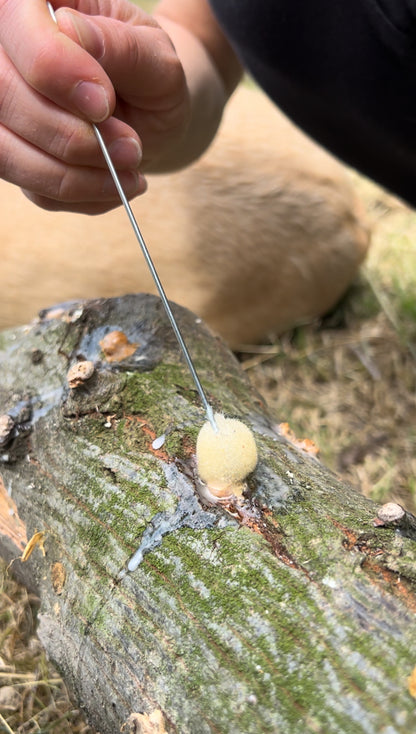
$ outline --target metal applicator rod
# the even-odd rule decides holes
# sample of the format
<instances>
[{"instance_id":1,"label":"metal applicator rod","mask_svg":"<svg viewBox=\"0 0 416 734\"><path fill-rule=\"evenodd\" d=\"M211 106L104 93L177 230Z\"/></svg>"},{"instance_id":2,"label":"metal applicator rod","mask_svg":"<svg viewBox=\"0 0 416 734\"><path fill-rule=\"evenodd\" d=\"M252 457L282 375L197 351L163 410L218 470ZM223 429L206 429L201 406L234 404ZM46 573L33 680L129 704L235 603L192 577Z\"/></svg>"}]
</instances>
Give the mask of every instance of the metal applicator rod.
<instances>
[{"instance_id":1,"label":"metal applicator rod","mask_svg":"<svg viewBox=\"0 0 416 734\"><path fill-rule=\"evenodd\" d=\"M192 377L206 412L207 417L214 431L218 431L214 416L213 410L208 401L194 365L177 322L175 318L161 282L128 200L121 185L119 178L109 153L102 136L97 126L92 124L94 132L113 180L134 232L161 299L163 305L172 327ZM56 17L52 5L48 1L47 3L50 13L56 23Z\"/></svg>"}]
</instances>

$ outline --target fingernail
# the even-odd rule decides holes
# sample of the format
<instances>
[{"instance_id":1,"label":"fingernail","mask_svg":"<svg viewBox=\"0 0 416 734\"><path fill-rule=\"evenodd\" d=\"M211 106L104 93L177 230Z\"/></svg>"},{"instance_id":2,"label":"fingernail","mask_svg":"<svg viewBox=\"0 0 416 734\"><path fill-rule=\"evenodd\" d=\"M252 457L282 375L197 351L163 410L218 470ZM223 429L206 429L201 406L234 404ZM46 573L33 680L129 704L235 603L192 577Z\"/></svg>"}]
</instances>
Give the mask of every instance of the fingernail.
<instances>
[{"instance_id":1,"label":"fingernail","mask_svg":"<svg viewBox=\"0 0 416 734\"><path fill-rule=\"evenodd\" d=\"M106 119L110 113L109 103L106 91L100 84L92 82L81 81L74 88L71 95L71 100L76 106L80 112L93 122L100 122Z\"/></svg>"},{"instance_id":2,"label":"fingernail","mask_svg":"<svg viewBox=\"0 0 416 734\"><path fill-rule=\"evenodd\" d=\"M142 151L140 146L134 138L128 137L122 137L109 144L108 149L109 152L114 164L119 167L126 168L138 168L142 159Z\"/></svg>"}]
</instances>

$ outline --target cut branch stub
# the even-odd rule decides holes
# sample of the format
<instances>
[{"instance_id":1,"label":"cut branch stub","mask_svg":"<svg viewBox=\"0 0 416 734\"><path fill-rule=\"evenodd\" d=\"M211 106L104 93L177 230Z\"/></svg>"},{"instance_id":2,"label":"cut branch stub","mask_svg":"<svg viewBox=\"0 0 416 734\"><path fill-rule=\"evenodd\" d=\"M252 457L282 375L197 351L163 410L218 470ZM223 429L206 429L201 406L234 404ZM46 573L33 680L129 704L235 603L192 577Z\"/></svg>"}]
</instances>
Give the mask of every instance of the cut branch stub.
<instances>
[{"instance_id":1,"label":"cut branch stub","mask_svg":"<svg viewBox=\"0 0 416 734\"><path fill-rule=\"evenodd\" d=\"M1 550L7 560L21 555L24 538L43 531L46 557L35 547L28 562L15 561L11 568L40 594L39 636L96 728L103 734L114 734L134 720L150 720L156 710L160 730L185 734L283 732L408 732L416 730L416 713L408 682L416 663L416 545L398 529L374 526L377 507L342 483L316 460L292 445L275 427L261 398L250 386L233 355L188 312L176 307L175 312L213 409L244 421L255 432L259 461L243 497L208 506L200 497L194 458L196 438L206 417L157 297L131 296L121 299L81 303L45 316L33 326L0 335L0 414L13 418L13 428L0 450L0 494L15 504L1 503ZM125 333L129 346L120 359L108 361L99 343L111 332ZM71 389L66 379L70 367L83 360L95 366L88 379ZM134 553L138 568L130 574L127 565Z\"/></svg>"}]
</instances>

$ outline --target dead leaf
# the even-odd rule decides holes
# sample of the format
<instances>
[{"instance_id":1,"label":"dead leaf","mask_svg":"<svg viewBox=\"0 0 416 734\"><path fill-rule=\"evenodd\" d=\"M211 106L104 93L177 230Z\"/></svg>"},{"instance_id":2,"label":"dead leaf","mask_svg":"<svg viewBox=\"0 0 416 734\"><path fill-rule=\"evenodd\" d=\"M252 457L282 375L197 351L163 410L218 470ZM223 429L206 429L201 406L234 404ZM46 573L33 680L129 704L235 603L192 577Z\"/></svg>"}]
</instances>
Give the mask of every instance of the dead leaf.
<instances>
[{"instance_id":1,"label":"dead leaf","mask_svg":"<svg viewBox=\"0 0 416 734\"><path fill-rule=\"evenodd\" d=\"M408 688L409 692L412 697L416 698L416 667L415 667L412 672L407 681L408 683Z\"/></svg>"},{"instance_id":2,"label":"dead leaf","mask_svg":"<svg viewBox=\"0 0 416 734\"><path fill-rule=\"evenodd\" d=\"M316 457L319 452L319 447L310 439L306 438L298 439L290 427L288 423L279 423L278 428L279 432L293 445L297 448L303 451L309 455Z\"/></svg>"},{"instance_id":3,"label":"dead leaf","mask_svg":"<svg viewBox=\"0 0 416 734\"><path fill-rule=\"evenodd\" d=\"M21 561L24 562L28 560L36 546L40 546L39 547L44 557L46 554L44 546L44 541L47 534L43 531L39 532L35 532L28 542L20 558Z\"/></svg>"}]
</instances>

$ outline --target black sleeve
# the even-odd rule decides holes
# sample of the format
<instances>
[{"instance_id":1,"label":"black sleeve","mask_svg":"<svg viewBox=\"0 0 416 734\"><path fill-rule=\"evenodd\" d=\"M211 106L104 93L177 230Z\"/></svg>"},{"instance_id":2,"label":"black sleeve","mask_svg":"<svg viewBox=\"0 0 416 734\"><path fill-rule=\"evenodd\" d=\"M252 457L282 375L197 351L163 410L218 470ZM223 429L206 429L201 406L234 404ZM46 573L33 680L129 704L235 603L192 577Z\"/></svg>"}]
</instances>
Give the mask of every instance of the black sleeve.
<instances>
[{"instance_id":1,"label":"black sleeve","mask_svg":"<svg viewBox=\"0 0 416 734\"><path fill-rule=\"evenodd\" d=\"M212 7L242 62L278 106L309 134L343 160L416 206L416 0L211 0Z\"/></svg>"}]
</instances>

